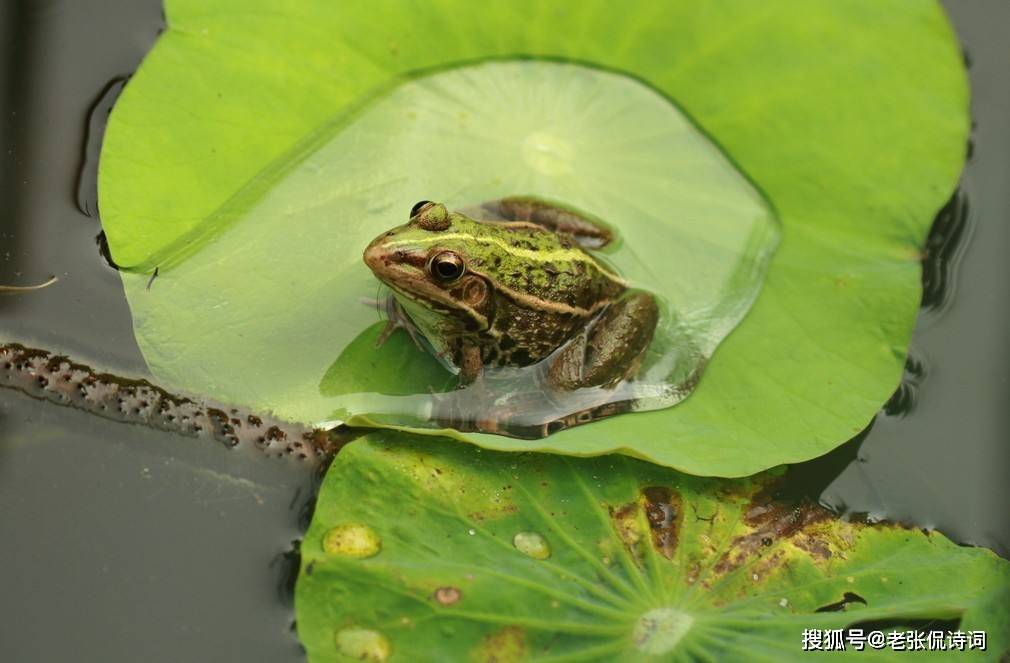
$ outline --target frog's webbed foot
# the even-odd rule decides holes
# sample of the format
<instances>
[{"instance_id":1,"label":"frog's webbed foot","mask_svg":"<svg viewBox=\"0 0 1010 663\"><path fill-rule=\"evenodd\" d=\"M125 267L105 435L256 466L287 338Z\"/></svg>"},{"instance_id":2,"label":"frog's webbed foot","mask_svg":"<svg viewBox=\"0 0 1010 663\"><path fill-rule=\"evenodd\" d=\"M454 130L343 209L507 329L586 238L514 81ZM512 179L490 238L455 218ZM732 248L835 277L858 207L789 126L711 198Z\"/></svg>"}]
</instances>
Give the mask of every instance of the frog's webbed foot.
<instances>
[{"instance_id":1,"label":"frog's webbed foot","mask_svg":"<svg viewBox=\"0 0 1010 663\"><path fill-rule=\"evenodd\" d=\"M658 306L652 294L638 290L630 290L606 309L591 325L568 343L557 355L548 369L547 381L552 388L570 390L591 387L613 388L621 381L632 377L638 372L644 355L652 339L659 316Z\"/></svg>"},{"instance_id":2,"label":"frog's webbed foot","mask_svg":"<svg viewBox=\"0 0 1010 663\"><path fill-rule=\"evenodd\" d=\"M511 196L484 204L482 208L504 221L531 223L557 233L571 235L583 248L598 249L610 243L613 238L613 231L601 221L564 205L532 196Z\"/></svg>"},{"instance_id":3,"label":"frog's webbed foot","mask_svg":"<svg viewBox=\"0 0 1010 663\"><path fill-rule=\"evenodd\" d=\"M383 300L367 298L360 298L360 302L380 310L384 309L387 319L387 323L376 341L375 348L381 348L396 329L404 329L419 350L426 351L420 339L421 335L418 329L410 319L394 297L390 296Z\"/></svg>"}]
</instances>

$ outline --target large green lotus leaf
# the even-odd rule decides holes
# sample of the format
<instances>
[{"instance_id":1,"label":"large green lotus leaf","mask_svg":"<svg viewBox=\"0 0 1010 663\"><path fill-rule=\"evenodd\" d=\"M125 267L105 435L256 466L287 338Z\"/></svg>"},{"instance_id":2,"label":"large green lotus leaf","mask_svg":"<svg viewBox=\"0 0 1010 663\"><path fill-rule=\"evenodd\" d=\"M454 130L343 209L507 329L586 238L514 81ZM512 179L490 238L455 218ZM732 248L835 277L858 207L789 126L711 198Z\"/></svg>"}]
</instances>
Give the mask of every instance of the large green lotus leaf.
<instances>
[{"instance_id":1,"label":"large green lotus leaf","mask_svg":"<svg viewBox=\"0 0 1010 663\"><path fill-rule=\"evenodd\" d=\"M374 360L385 376L358 370L368 360L344 353L378 317L356 300L375 294L378 285L359 263L363 239L385 228L335 217L325 233L318 232L326 204L349 202L390 226L401 222L413 199L437 197L475 204L483 194L552 193L493 189L494 182L459 180L456 190L425 191L447 165L415 159L409 167L368 181L355 169L327 172L318 155L341 139L364 151L367 163L400 163L419 137L386 123L390 140L353 130L418 71L438 76L482 59L533 56L586 63L633 76L680 105L769 199L783 224L783 238L754 309L713 356L695 394L675 408L615 417L534 441L440 431L488 447L588 455L617 450L695 473L733 476L822 454L864 426L898 382L919 295L919 252L933 214L950 194L961 166L967 129L967 92L957 44L936 2L647 2L615 9L602 1L565 6L533 2L344 3L168 0L168 29L119 99L108 128L100 172L101 213L114 257L121 265L139 342L155 374L165 382L313 422L330 418L397 427L389 412L403 410L404 380L419 380L406 392L443 388L428 364L402 374L389 356ZM636 280L655 285L667 304L696 293L721 315L726 302L710 296L743 279L731 309L737 317L748 306L773 237L753 229L768 224L762 201L742 185L721 186L736 171L701 167L696 150L683 153L696 170L667 168L679 155L670 149L655 159L652 177L616 178L612 189L623 194L605 217L626 234L611 257ZM546 109L554 124L521 140L490 129L480 145L490 154L510 189L523 181L500 156L502 137L541 174L581 182L563 169L573 163L597 178L627 169L621 158L650 153L648 133L625 140L625 118L615 114L612 151L579 160L578 147L604 144L604 130L578 133L590 104L574 104L558 84L555 106L505 93L493 99L477 79L470 93L453 87L445 97L460 104L459 131L446 132L445 144L458 139L473 122L525 118L524 108ZM722 270L718 279L676 266L684 237L659 224L651 234L634 229L633 222L675 215L689 197L712 199L706 219L720 219L728 190L750 200L752 225L703 230L702 243L738 256L736 263L694 250L687 255ZM670 210L655 206L663 185L680 195ZM575 190L568 184L552 192L563 201ZM405 122L426 108L404 108ZM160 271L148 290L149 272Z\"/></svg>"},{"instance_id":2,"label":"large green lotus leaf","mask_svg":"<svg viewBox=\"0 0 1010 663\"><path fill-rule=\"evenodd\" d=\"M482 451L441 439L378 433L343 448L325 478L310 527L301 546L302 564L296 590L297 629L311 661L348 660L568 660L801 661L804 629L944 630L927 620L959 620L960 631L988 630L987 652L971 651L971 660L995 660L1010 643L1010 626L998 606L1010 589L1010 564L986 550L957 546L938 533L887 525L838 521L821 507L773 500L775 477L764 475L742 480L702 479L615 454L589 459ZM845 652L859 659L907 657L907 652L852 649Z\"/></svg>"},{"instance_id":3,"label":"large green lotus leaf","mask_svg":"<svg viewBox=\"0 0 1010 663\"><path fill-rule=\"evenodd\" d=\"M386 424L442 427L447 419L492 421L495 427L537 435L560 417L603 405L633 402L636 409L667 407L687 396L710 355L753 303L780 232L776 218L760 196L715 146L671 103L653 90L626 76L568 63L523 60L485 62L420 75L312 134L306 142L274 163L194 231L156 252L148 261L160 270L156 289L149 290L143 275L128 276L127 289L147 361L162 381L314 422L382 414ZM511 191L527 191L574 206L611 222L621 231L617 242L607 248L607 260L636 286L661 294L665 311L636 380L616 388L556 392L547 400L536 369L489 371L473 388L432 395L428 388L450 376L442 368L434 381L425 366L439 362L416 351L403 355L405 332L377 351L373 309L358 302L375 281L361 259L361 247L405 217L409 202L428 196L488 216L481 204ZM290 263L274 256L296 257L310 291L293 293ZM294 298L304 315L249 317L248 311L288 310ZM522 113L500 103L502 98L521 100ZM250 365L250 351L264 358Z\"/></svg>"}]
</instances>

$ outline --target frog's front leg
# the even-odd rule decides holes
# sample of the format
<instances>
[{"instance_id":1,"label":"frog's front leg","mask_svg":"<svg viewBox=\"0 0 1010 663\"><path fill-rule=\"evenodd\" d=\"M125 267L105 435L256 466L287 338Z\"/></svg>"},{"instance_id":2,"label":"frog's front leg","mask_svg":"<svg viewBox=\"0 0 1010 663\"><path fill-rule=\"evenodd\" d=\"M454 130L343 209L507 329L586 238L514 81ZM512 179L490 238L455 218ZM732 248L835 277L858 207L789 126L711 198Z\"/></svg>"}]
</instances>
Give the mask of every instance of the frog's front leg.
<instances>
[{"instance_id":1,"label":"frog's front leg","mask_svg":"<svg viewBox=\"0 0 1010 663\"><path fill-rule=\"evenodd\" d=\"M401 328L405 330L419 350L425 351L425 346L420 342L421 335L416 326L393 296L388 296L384 303L380 300L362 299L362 303L373 306L379 310L384 306L387 317L387 323L377 339L374 347L379 348L383 346L393 332Z\"/></svg>"},{"instance_id":2,"label":"frog's front leg","mask_svg":"<svg viewBox=\"0 0 1010 663\"><path fill-rule=\"evenodd\" d=\"M510 196L484 205L485 209L507 221L521 221L535 224L555 232L572 236L585 248L596 249L605 246L613 240L613 231L601 221L560 204L531 196Z\"/></svg>"},{"instance_id":3,"label":"frog's front leg","mask_svg":"<svg viewBox=\"0 0 1010 663\"><path fill-rule=\"evenodd\" d=\"M584 330L557 354L548 370L547 381L552 388L570 390L588 387L612 388L619 382L632 376L639 370L644 354L652 340L659 316L658 304L652 294L639 290L629 290L606 309L590 328Z\"/></svg>"},{"instance_id":4,"label":"frog's front leg","mask_svg":"<svg viewBox=\"0 0 1010 663\"><path fill-rule=\"evenodd\" d=\"M465 387L470 385L476 381L483 373L483 366L480 347L475 344L466 344L461 347L459 366L459 387Z\"/></svg>"}]
</instances>

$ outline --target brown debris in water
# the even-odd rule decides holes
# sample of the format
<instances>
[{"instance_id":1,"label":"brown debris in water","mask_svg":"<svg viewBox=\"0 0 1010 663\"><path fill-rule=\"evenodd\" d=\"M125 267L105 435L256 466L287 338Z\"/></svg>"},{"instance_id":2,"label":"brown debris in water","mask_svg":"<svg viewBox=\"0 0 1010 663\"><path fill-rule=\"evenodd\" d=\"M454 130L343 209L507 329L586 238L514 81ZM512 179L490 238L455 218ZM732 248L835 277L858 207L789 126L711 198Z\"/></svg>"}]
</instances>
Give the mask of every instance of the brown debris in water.
<instances>
[{"instance_id":1,"label":"brown debris in water","mask_svg":"<svg viewBox=\"0 0 1010 663\"><path fill-rule=\"evenodd\" d=\"M41 290L46 288L54 284L59 280L56 276L52 276L46 281L38 284L27 286L22 286L0 285L0 294L17 294Z\"/></svg>"},{"instance_id":2,"label":"brown debris in water","mask_svg":"<svg viewBox=\"0 0 1010 663\"><path fill-rule=\"evenodd\" d=\"M252 446L270 455L315 462L330 458L350 437L337 432L313 429L241 408L223 406L173 394L143 379L130 379L102 373L62 356L12 343L0 344L0 388L14 389L35 398L85 411L106 419L145 426L190 437L206 437L222 443L227 447Z\"/></svg>"}]
</instances>

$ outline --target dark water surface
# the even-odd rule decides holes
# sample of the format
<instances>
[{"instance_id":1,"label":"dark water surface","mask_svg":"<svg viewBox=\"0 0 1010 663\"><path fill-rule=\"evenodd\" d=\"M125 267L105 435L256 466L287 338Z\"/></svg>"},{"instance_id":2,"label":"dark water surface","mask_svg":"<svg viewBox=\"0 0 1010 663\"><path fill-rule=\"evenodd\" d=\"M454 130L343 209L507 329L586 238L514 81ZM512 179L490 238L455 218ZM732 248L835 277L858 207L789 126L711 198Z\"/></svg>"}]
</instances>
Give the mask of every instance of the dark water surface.
<instances>
[{"instance_id":1,"label":"dark water surface","mask_svg":"<svg viewBox=\"0 0 1010 663\"><path fill-rule=\"evenodd\" d=\"M0 637L0 661L299 661L305 658L290 628L294 613L284 587L288 568L282 556L301 535L299 521L314 482L309 466L265 459L260 453L233 453L218 445L100 419L0 389ZM161 0L46 0L0 3L0 177L0 284L32 284L57 274L58 285L27 296L0 296L0 337L60 351L119 374L140 375L145 371L118 276L99 256L95 240L100 224L78 210L78 180L91 111L107 85L134 70L162 27ZM93 163L83 172L82 192L95 180ZM94 205L84 195L81 206L93 213Z\"/></svg>"},{"instance_id":2,"label":"dark water surface","mask_svg":"<svg viewBox=\"0 0 1010 663\"><path fill-rule=\"evenodd\" d=\"M967 3L952 0L944 2L964 47L972 86L975 129L968 163L963 176L963 190L967 203L967 223L961 238L950 248L946 292L920 313L910 350L921 376L911 381L912 409L902 416L879 416L858 450L858 460L848 465L826 489L821 498L828 505L936 527L955 540L991 547L1004 557L1010 556L1010 262L1010 45L1005 35L1010 23L1010 3L1000 0Z\"/></svg>"},{"instance_id":3,"label":"dark water surface","mask_svg":"<svg viewBox=\"0 0 1010 663\"><path fill-rule=\"evenodd\" d=\"M0 389L0 660L295 661L304 658L289 628L293 617L283 556L300 533L300 517L316 480L309 468L146 429L109 422ZM1010 81L1009 5L1003 0L951 1L946 3L970 57L977 131L964 185L969 209L964 231L948 250L947 298L921 314L911 350L917 363L902 399L856 440L826 457L793 469L794 485L834 506L936 527L958 541L977 543L1010 555L1010 480L1010 262ZM6 0L0 10L0 284L27 285L58 275L60 285L28 296L0 296L0 338L48 348L122 375L144 374L119 277L101 259L94 239L101 229L93 213L94 162L80 175L81 158L89 152L89 113L109 87L135 68L162 28L160 0Z\"/></svg>"}]
</instances>

